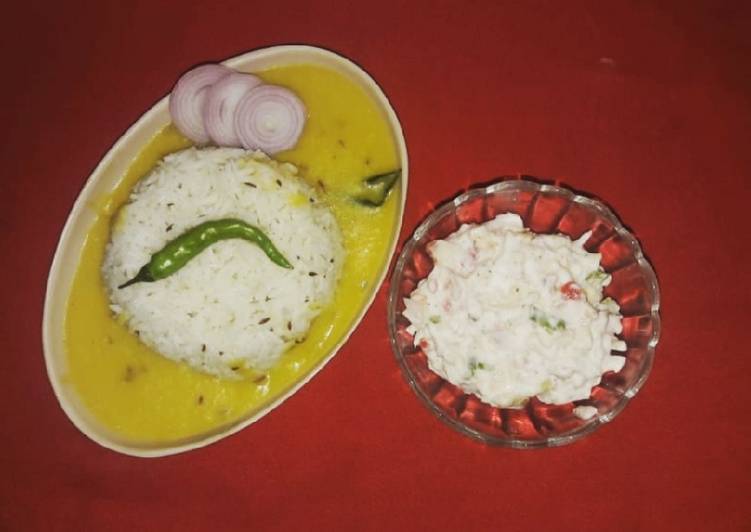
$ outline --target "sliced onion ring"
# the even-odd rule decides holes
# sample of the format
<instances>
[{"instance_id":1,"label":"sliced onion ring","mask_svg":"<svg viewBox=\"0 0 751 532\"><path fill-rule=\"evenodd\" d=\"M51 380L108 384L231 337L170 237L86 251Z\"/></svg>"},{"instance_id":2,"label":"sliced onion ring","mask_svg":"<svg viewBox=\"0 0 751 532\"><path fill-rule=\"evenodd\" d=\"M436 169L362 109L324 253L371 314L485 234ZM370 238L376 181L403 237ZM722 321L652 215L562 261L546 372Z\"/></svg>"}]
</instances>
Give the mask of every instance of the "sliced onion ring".
<instances>
[{"instance_id":1,"label":"sliced onion ring","mask_svg":"<svg viewBox=\"0 0 751 532\"><path fill-rule=\"evenodd\" d=\"M209 142L209 137L204 127L202 113L207 90L211 85L232 72L232 70L224 66L216 64L206 64L195 68L183 74L176 84L169 98L169 110L176 127L186 136L198 144L203 144Z\"/></svg>"},{"instance_id":2,"label":"sliced onion ring","mask_svg":"<svg viewBox=\"0 0 751 532\"><path fill-rule=\"evenodd\" d=\"M213 142L220 146L231 147L238 147L242 144L235 131L234 119L237 106L242 97L250 90L262 84L262 80L256 76L250 74L232 73L222 78L211 86L206 93L206 98L203 109L203 122L206 132Z\"/></svg>"},{"instance_id":3,"label":"sliced onion ring","mask_svg":"<svg viewBox=\"0 0 751 532\"><path fill-rule=\"evenodd\" d=\"M245 149L260 149L270 155L294 147L303 131L306 111L303 102L291 91L283 87L271 85L261 85L249 91L242 99L238 105L235 114L235 131Z\"/></svg>"}]
</instances>

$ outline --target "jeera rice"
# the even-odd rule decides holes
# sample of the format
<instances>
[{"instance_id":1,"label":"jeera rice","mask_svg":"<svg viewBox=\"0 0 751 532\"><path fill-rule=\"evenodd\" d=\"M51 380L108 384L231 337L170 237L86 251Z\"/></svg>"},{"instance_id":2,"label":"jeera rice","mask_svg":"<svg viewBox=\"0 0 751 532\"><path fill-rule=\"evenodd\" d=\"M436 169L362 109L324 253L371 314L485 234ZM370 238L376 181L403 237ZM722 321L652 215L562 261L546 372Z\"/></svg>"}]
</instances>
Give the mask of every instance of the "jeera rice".
<instances>
[{"instance_id":1,"label":"jeera rice","mask_svg":"<svg viewBox=\"0 0 751 532\"><path fill-rule=\"evenodd\" d=\"M275 162L261 153L239 149L192 148L167 156L138 184L114 220L102 270L112 310L140 340L164 356L221 377L235 377L247 369L262 371L270 368L291 345L304 339L313 319L332 299L344 258L341 235L333 215L311 186L298 177L294 165ZM202 222L235 217L262 230L293 266L290 270L273 263L259 247L241 239L225 240L214 243L171 276L155 282L141 283L118 289L169 242Z\"/></svg>"}]
</instances>

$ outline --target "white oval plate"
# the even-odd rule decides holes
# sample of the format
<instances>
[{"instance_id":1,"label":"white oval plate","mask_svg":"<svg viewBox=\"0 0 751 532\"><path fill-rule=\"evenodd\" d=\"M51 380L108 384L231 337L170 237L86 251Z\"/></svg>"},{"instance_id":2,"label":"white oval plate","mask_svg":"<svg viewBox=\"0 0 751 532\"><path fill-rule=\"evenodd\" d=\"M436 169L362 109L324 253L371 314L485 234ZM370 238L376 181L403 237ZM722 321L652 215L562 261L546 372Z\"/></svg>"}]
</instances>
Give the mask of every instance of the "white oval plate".
<instances>
[{"instance_id":1,"label":"white oval plate","mask_svg":"<svg viewBox=\"0 0 751 532\"><path fill-rule=\"evenodd\" d=\"M341 341L314 369L294 385L291 389L264 408L224 430L174 444L156 445L139 445L124 441L97 421L86 408L71 385L65 381L67 358L64 342L64 323L66 303L86 236L98 214L92 206L94 199L105 196L113 190L134 159L153 136L170 122L167 97L163 98L140 118L114 145L91 174L73 206L60 237L48 278L43 321L43 345L48 376L61 407L78 429L100 445L121 453L142 457L154 457L175 454L207 445L237 432L269 413L306 383L335 355L357 326L372 303L377 291L385 277L390 259L393 255L401 226L408 183L408 162L406 146L400 122L385 94L371 77L353 62L333 52L312 46L298 45L285 45L260 49L229 59L224 64L243 72L257 72L276 66L304 63L322 65L340 72L360 85L382 109L388 120L397 145L402 167L401 190L401 203L397 223L391 238L388 261L383 266L377 283L373 285L367 304L362 307L355 322Z\"/></svg>"}]
</instances>

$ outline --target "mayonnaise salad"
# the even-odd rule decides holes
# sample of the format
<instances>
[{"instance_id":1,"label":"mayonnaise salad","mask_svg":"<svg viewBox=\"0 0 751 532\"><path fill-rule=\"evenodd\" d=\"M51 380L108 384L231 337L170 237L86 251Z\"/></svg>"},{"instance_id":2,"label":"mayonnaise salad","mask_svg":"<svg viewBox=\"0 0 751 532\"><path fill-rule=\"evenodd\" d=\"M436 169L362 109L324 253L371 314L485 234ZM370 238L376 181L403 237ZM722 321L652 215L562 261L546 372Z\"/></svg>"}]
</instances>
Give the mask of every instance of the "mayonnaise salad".
<instances>
[{"instance_id":1,"label":"mayonnaise salad","mask_svg":"<svg viewBox=\"0 0 751 532\"><path fill-rule=\"evenodd\" d=\"M434 268L405 301L404 315L411 323L408 330L427 356L429 367L443 378L492 405L505 408L520 408L532 395L549 404L561 404L588 398L606 371L620 371L626 358L610 351L626 351L626 344L615 336L623 330L618 305L610 298L603 299L602 290L612 280L600 266L600 254L587 252L583 247L590 233L574 241L563 235L540 235L525 229L519 215L504 214L480 225L463 225L446 239L431 242L427 249L434 262Z\"/></svg>"}]
</instances>

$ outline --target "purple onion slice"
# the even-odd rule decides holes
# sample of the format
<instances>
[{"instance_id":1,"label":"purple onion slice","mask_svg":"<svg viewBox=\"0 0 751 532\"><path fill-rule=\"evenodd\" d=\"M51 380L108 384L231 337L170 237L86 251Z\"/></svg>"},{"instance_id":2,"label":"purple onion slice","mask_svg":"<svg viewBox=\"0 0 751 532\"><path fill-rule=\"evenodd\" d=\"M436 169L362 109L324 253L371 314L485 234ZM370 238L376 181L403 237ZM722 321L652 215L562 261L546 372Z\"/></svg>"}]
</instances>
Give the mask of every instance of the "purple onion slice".
<instances>
[{"instance_id":1,"label":"purple onion slice","mask_svg":"<svg viewBox=\"0 0 751 532\"><path fill-rule=\"evenodd\" d=\"M206 93L206 98L202 113L204 127L211 140L219 146L232 147L238 147L242 144L235 131L235 112L238 104L248 91L262 84L262 80L256 76L250 74L232 73L223 77L209 88Z\"/></svg>"},{"instance_id":2,"label":"purple onion slice","mask_svg":"<svg viewBox=\"0 0 751 532\"><path fill-rule=\"evenodd\" d=\"M295 146L303 130L306 111L303 102L291 91L283 87L271 85L261 85L250 90L241 100L237 107L235 114L235 131L245 149L259 149L270 155L289 149Z\"/></svg>"},{"instance_id":3,"label":"purple onion slice","mask_svg":"<svg viewBox=\"0 0 751 532\"><path fill-rule=\"evenodd\" d=\"M233 71L225 66L214 64L206 64L195 68L183 74L176 84L169 98L169 110L175 125L183 134L198 144L208 143L210 139L204 127L202 114L207 91L209 87Z\"/></svg>"}]
</instances>

